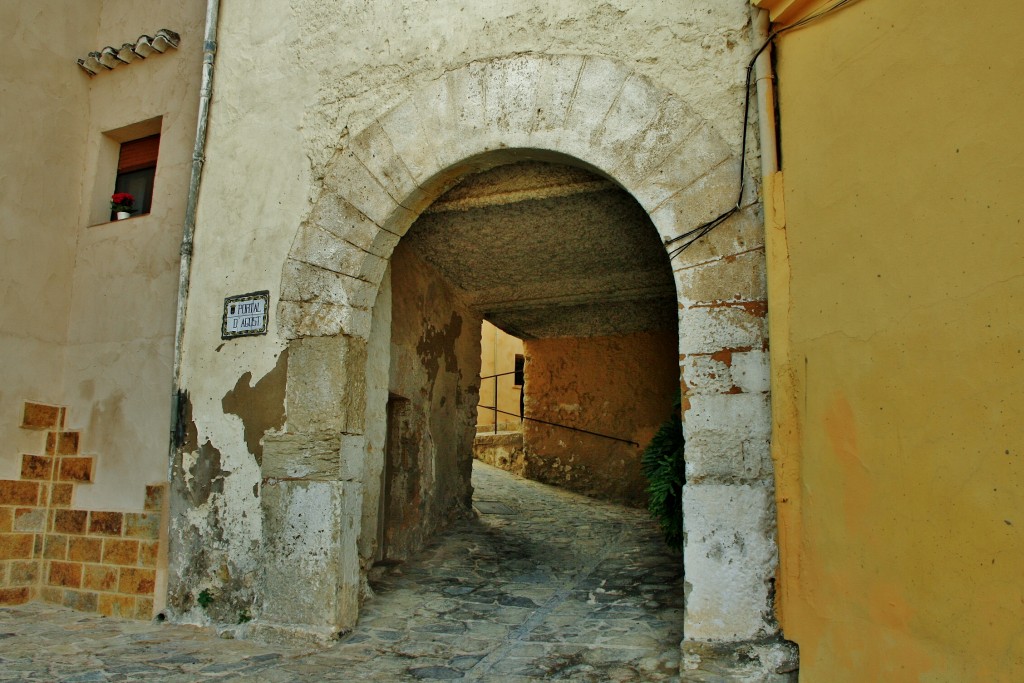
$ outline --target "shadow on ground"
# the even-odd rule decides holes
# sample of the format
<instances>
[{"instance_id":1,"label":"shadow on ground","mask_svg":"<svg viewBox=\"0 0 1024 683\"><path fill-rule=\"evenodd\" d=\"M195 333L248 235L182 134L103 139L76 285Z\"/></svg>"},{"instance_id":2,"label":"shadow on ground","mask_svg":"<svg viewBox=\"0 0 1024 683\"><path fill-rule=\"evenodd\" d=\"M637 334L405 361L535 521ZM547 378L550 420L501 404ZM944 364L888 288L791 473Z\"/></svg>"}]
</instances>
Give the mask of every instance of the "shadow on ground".
<instances>
[{"instance_id":1,"label":"shadow on ground","mask_svg":"<svg viewBox=\"0 0 1024 683\"><path fill-rule=\"evenodd\" d=\"M309 652L221 638L211 631L192 627L109 619L38 604L0 610L0 681L189 681L222 680L271 682L453 680L517 682L545 680L604 681L678 681L679 642L682 638L683 579L681 558L665 549L656 527L644 512L595 501L475 463L474 482L477 517L456 522L412 561L389 569L371 585L377 595L365 604L355 631L330 648Z\"/></svg>"}]
</instances>

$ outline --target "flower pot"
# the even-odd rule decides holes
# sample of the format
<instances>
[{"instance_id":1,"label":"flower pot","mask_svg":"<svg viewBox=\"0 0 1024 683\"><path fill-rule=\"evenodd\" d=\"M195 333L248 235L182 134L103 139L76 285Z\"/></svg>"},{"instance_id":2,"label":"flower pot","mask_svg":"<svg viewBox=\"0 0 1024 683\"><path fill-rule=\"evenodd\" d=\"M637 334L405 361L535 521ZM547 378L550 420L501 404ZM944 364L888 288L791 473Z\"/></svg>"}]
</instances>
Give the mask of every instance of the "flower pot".
<instances>
[{"instance_id":1,"label":"flower pot","mask_svg":"<svg viewBox=\"0 0 1024 683\"><path fill-rule=\"evenodd\" d=\"M116 214L116 220L123 220L131 217L131 213L124 211L117 211Z\"/></svg>"}]
</instances>

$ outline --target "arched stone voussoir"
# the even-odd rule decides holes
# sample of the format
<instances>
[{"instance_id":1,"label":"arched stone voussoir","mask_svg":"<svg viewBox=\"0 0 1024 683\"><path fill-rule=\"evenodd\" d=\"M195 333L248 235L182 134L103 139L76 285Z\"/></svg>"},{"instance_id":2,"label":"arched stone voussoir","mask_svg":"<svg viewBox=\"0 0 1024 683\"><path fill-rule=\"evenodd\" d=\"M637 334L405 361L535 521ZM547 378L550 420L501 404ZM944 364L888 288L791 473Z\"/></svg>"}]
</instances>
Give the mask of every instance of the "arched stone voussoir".
<instances>
[{"instance_id":1,"label":"arched stone voussoir","mask_svg":"<svg viewBox=\"0 0 1024 683\"><path fill-rule=\"evenodd\" d=\"M327 167L324 180L325 186L332 188L346 199L373 223L382 226L392 219L394 212L402 208L398 201L392 197L380 180L375 177L359 158L350 146L338 151Z\"/></svg>"},{"instance_id":2,"label":"arched stone voussoir","mask_svg":"<svg viewBox=\"0 0 1024 683\"><path fill-rule=\"evenodd\" d=\"M528 139L528 128L503 128L499 125L503 115L488 113L487 102L500 101L501 95L488 91L495 86L489 82L498 70L489 62L476 62L432 81L381 117L379 123L405 167L418 185L426 191L422 200L428 203L447 187L437 182L439 176L455 177L449 171L467 158L511 147L523 147Z\"/></svg>"},{"instance_id":3,"label":"arched stone voussoir","mask_svg":"<svg viewBox=\"0 0 1024 683\"><path fill-rule=\"evenodd\" d=\"M349 140L349 149L391 197L395 202L417 215L433 200L420 186L393 145L390 138L378 120Z\"/></svg>"},{"instance_id":4,"label":"arched stone voussoir","mask_svg":"<svg viewBox=\"0 0 1024 683\"><path fill-rule=\"evenodd\" d=\"M547 128L538 127L533 136L535 144L577 157L607 172L618 165L617 150L604 139L605 123L613 109L619 101L626 83L637 77L626 65L604 58L588 57L583 60L574 83L563 83L562 87L571 87L572 91L565 107L564 115L559 116L560 112L554 111L548 122L555 124Z\"/></svg>"},{"instance_id":5,"label":"arched stone voussoir","mask_svg":"<svg viewBox=\"0 0 1024 683\"><path fill-rule=\"evenodd\" d=\"M540 81L548 76L550 62L539 55L533 54L523 54L491 60L484 71L484 121L499 134L513 136L528 134L533 129L536 116L536 99ZM460 72L452 72L448 77L452 91L459 91ZM521 146L522 141L510 141L511 146Z\"/></svg>"},{"instance_id":6,"label":"arched stone voussoir","mask_svg":"<svg viewBox=\"0 0 1024 683\"><path fill-rule=\"evenodd\" d=\"M371 323L371 311L338 304L333 304L319 301L305 302L281 299L277 307L279 333L284 339L292 340L309 337L328 337L336 335L345 335L365 340L369 338Z\"/></svg>"},{"instance_id":7,"label":"arched stone voussoir","mask_svg":"<svg viewBox=\"0 0 1024 683\"><path fill-rule=\"evenodd\" d=\"M357 247L383 259L388 260L401 235L382 228L364 215L343 196L336 192L324 191L316 203L306 223L331 233Z\"/></svg>"},{"instance_id":8,"label":"arched stone voussoir","mask_svg":"<svg viewBox=\"0 0 1024 683\"><path fill-rule=\"evenodd\" d=\"M307 223L300 226L289 255L290 259L354 278L378 284L387 266L387 260L358 247L330 232Z\"/></svg>"},{"instance_id":9,"label":"arched stone voussoir","mask_svg":"<svg viewBox=\"0 0 1024 683\"><path fill-rule=\"evenodd\" d=\"M684 245L689 238L674 242L670 242L716 219L736 206L739 190L739 161L729 157L663 201L655 210L649 210L649 215L669 251ZM725 256L763 244L763 227L751 225L749 213L760 214L755 185L749 180L744 185L744 192L740 210L728 217L683 252L673 256L673 270L690 267L704 261ZM736 250L731 245L744 245Z\"/></svg>"},{"instance_id":10,"label":"arched stone voussoir","mask_svg":"<svg viewBox=\"0 0 1024 683\"><path fill-rule=\"evenodd\" d=\"M537 84L537 89L532 107L535 114L530 129L534 136L546 136L550 134L557 134L565 130L566 116L575 97L580 75L587 61L594 58L578 55L545 55L538 57L544 61Z\"/></svg>"},{"instance_id":11,"label":"arched stone voussoir","mask_svg":"<svg viewBox=\"0 0 1024 683\"><path fill-rule=\"evenodd\" d=\"M677 281L683 275L681 271L700 266L709 262L740 255L753 251L763 251L765 242L763 219L759 203L745 208L732 216L681 253L673 258L672 265ZM666 249L672 249L672 245L667 245Z\"/></svg>"},{"instance_id":12,"label":"arched stone voussoir","mask_svg":"<svg viewBox=\"0 0 1024 683\"><path fill-rule=\"evenodd\" d=\"M653 168L633 190L634 197L652 215L671 199L683 193L703 179L711 177L715 182L716 215L734 205L739 187L739 160L710 123L701 121L691 128L677 147L668 154L657 167ZM717 199L728 196L728 201L723 206ZM731 188L729 192L719 192L726 187Z\"/></svg>"},{"instance_id":13,"label":"arched stone voussoir","mask_svg":"<svg viewBox=\"0 0 1024 683\"><path fill-rule=\"evenodd\" d=\"M282 300L305 302L319 302L368 309L372 307L376 294L378 283L362 280L311 264L289 258L285 263L280 296Z\"/></svg>"},{"instance_id":14,"label":"arched stone voussoir","mask_svg":"<svg viewBox=\"0 0 1024 683\"><path fill-rule=\"evenodd\" d=\"M369 336L372 303L375 297L378 283L360 280L289 258L285 264L278 313L278 326L281 333L287 340L303 337L320 337L344 334L365 339Z\"/></svg>"},{"instance_id":15,"label":"arched stone voussoir","mask_svg":"<svg viewBox=\"0 0 1024 683\"><path fill-rule=\"evenodd\" d=\"M647 79L633 75L630 87L638 87L632 84L633 78L650 91L643 94L644 101L634 105L628 100L620 106L629 107L655 106L654 117L628 137L618 140L616 135L612 140L617 149L618 162L610 169L610 174L624 186L638 193L648 178L672 156L680 154L680 149L691 135L707 123L676 95L661 90ZM631 95L627 89L624 94Z\"/></svg>"},{"instance_id":16,"label":"arched stone voussoir","mask_svg":"<svg viewBox=\"0 0 1024 683\"><path fill-rule=\"evenodd\" d=\"M682 144L702 123L693 111L672 94L621 64L608 59L572 55L522 54L469 64L425 85L383 116L366 131L369 138L384 137L376 143L379 150L393 149L397 159L372 161L378 167L396 170L376 172L377 179L405 206L416 212L447 187L444 181L458 178L452 171L468 158L502 150L523 149L553 152L578 159L612 177L633 193L670 155L686 152L699 164L698 153ZM694 135L692 145L727 149L720 140L710 140ZM368 156L352 145L360 159ZM400 183L389 178L405 175Z\"/></svg>"},{"instance_id":17,"label":"arched stone voussoir","mask_svg":"<svg viewBox=\"0 0 1024 683\"><path fill-rule=\"evenodd\" d=\"M758 249L707 261L692 267L675 271L675 276L679 301L684 307L734 305L755 306L759 311L764 308L763 303L767 300L764 256L762 250Z\"/></svg>"}]
</instances>

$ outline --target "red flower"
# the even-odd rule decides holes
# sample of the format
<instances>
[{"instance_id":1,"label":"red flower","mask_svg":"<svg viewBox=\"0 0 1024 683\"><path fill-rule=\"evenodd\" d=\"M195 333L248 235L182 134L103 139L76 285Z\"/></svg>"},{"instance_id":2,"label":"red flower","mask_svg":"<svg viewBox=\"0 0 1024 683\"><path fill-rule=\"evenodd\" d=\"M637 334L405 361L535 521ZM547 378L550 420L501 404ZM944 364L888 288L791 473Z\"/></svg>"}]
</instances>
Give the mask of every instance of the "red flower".
<instances>
[{"instance_id":1,"label":"red flower","mask_svg":"<svg viewBox=\"0 0 1024 683\"><path fill-rule=\"evenodd\" d=\"M111 197L112 204L124 207L131 207L134 203L134 197L129 193L121 192L123 193L114 193Z\"/></svg>"}]
</instances>

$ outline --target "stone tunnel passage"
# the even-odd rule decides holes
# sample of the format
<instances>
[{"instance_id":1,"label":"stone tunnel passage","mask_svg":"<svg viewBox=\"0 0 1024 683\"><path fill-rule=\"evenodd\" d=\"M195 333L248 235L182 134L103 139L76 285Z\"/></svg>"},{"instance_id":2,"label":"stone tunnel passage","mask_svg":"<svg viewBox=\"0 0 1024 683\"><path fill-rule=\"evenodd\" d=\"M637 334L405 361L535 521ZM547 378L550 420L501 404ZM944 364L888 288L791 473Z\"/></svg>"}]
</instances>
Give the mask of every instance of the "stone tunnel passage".
<instances>
[{"instance_id":1,"label":"stone tunnel passage","mask_svg":"<svg viewBox=\"0 0 1024 683\"><path fill-rule=\"evenodd\" d=\"M519 464L511 470L530 479L558 485L598 498L643 507L647 500L640 462L642 448L669 415L679 383L676 293L669 261L650 218L633 197L611 180L580 166L533 159L523 150L522 159L465 175L422 213L395 249L375 311L390 302L390 318L374 325L390 325L389 374L374 403L387 418L384 473L378 523L364 510L364 529L378 528L376 560L404 560L469 505L469 464L480 413L497 400L494 380L480 380L481 366L481 323L523 339L526 388ZM376 497L368 496L363 505L374 509ZM500 369L509 370L515 362L509 357ZM518 398L512 414L519 417Z\"/></svg>"},{"instance_id":2,"label":"stone tunnel passage","mask_svg":"<svg viewBox=\"0 0 1024 683\"><path fill-rule=\"evenodd\" d=\"M159 681L232 680L271 681L355 681L476 680L509 683L558 679L589 681L657 681L677 678L682 622L683 577L681 559L665 550L656 528L644 512L610 504L524 479L478 462L473 477L478 517L456 522L407 563L391 568L375 582L376 597L366 602L354 631L334 645L315 651L269 646L228 636L241 635L246 626L229 627L221 633L186 626L106 618L41 603L0 609L3 669L0 680L136 680Z\"/></svg>"},{"instance_id":3,"label":"stone tunnel passage","mask_svg":"<svg viewBox=\"0 0 1024 683\"><path fill-rule=\"evenodd\" d=\"M523 475L612 502L643 506L645 495L639 460L641 449L670 411L678 380L675 291L667 256L646 213L623 188L583 168L524 160L467 175L425 211L395 248L376 308L390 304L390 318L373 323L389 329L387 390L377 392L387 418L376 552L369 575L389 597L362 603L359 622L368 657L407 630L463 647L478 638L502 640L500 645L478 644L483 660L457 659L477 677L525 675L619 662L643 681L675 666L682 625L681 558L661 555L663 544L651 525L642 511L623 521L617 507L578 499L562 510L522 482L509 502L495 486L498 473L478 465L474 493L470 486L471 454L481 396L481 325L484 319L525 339L526 423L523 432L529 467ZM440 657L421 672L424 677L456 676L451 657ZM404 566L426 547L426 560L396 575L386 574L386 567ZM594 433L622 432L623 440L595 439ZM465 522L471 496L480 517ZM656 619L643 610L674 604ZM600 646L592 661L581 643ZM558 427L572 424L592 433ZM436 643L420 654L434 656ZM617 601L637 598L632 608Z\"/></svg>"}]
</instances>

